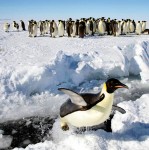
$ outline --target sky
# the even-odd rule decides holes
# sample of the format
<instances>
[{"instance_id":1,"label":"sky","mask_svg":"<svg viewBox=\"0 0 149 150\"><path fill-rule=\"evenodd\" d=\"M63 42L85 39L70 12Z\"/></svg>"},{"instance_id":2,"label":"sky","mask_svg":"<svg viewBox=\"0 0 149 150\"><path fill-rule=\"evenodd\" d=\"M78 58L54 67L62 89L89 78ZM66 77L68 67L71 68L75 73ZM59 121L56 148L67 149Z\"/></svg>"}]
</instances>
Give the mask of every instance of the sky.
<instances>
[{"instance_id":1,"label":"sky","mask_svg":"<svg viewBox=\"0 0 149 150\"><path fill-rule=\"evenodd\" d=\"M40 20L49 19L47 20L56 19L54 20L62 19L66 19L70 18L77 19L85 17L85 18L89 17L93 17L97 18L104 17L108 18L109 17L113 19L122 19L122 18L126 19L128 18L138 20L149 20L149 0L0 0L0 19L10 19L14 20L21 19L35 19Z\"/></svg>"}]
</instances>

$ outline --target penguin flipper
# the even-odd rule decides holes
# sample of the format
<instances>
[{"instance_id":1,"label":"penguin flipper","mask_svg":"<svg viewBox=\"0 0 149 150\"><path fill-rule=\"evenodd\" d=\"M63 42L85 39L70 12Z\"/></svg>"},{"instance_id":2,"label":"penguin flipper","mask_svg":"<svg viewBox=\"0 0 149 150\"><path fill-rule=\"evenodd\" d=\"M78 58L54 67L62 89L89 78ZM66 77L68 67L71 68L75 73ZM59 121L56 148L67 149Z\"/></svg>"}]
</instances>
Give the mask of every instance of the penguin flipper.
<instances>
[{"instance_id":1,"label":"penguin flipper","mask_svg":"<svg viewBox=\"0 0 149 150\"><path fill-rule=\"evenodd\" d=\"M116 110L123 114L127 113L126 112L124 109L118 106L114 105L112 105L112 110Z\"/></svg>"},{"instance_id":2,"label":"penguin flipper","mask_svg":"<svg viewBox=\"0 0 149 150\"><path fill-rule=\"evenodd\" d=\"M71 90L64 88L60 88L57 90L59 90L66 94L70 96L71 102L77 105L82 106L87 106L87 103L85 101L82 96L75 92Z\"/></svg>"}]
</instances>

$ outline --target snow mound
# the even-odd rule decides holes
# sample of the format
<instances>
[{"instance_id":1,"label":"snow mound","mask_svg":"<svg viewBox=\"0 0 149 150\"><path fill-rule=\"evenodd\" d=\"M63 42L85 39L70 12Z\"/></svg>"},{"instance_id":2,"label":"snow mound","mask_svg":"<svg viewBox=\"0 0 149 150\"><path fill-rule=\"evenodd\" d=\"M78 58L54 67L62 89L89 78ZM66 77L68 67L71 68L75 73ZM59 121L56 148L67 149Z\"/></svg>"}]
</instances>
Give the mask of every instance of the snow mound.
<instances>
[{"instance_id":1,"label":"snow mound","mask_svg":"<svg viewBox=\"0 0 149 150\"><path fill-rule=\"evenodd\" d=\"M110 77L120 78L121 77L125 77L131 75L140 75L143 81L148 81L149 65L149 42L143 42L133 45L126 46L122 51L119 47L114 47L111 49L112 53L109 50L109 53L102 51L96 52L98 51L91 51L83 54L79 53L70 55L62 51L58 52L58 53L53 61L46 65L30 65L24 66L20 65L15 68L13 68L8 71L4 70L5 68L0 69L1 78L0 83L2 89L0 92L12 93L17 91L22 93L25 95L32 95L36 93L39 93L47 91L51 91L55 93L57 90L58 86L62 85L73 86L77 86L84 82L94 80L106 79Z\"/></svg>"},{"instance_id":2,"label":"snow mound","mask_svg":"<svg viewBox=\"0 0 149 150\"><path fill-rule=\"evenodd\" d=\"M124 50L124 54L128 60L129 62L129 73L133 75L140 75L142 80L145 81L149 80L149 75L148 77L149 71L149 43L148 41L146 42L138 42L138 43L134 45L130 45L125 48Z\"/></svg>"}]
</instances>

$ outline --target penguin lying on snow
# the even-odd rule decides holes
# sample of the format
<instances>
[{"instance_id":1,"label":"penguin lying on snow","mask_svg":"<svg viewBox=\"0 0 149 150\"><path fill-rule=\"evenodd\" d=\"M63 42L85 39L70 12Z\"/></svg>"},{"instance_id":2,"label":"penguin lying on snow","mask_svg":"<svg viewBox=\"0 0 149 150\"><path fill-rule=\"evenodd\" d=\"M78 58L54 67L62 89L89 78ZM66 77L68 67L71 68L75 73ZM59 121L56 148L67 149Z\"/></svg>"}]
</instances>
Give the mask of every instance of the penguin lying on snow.
<instances>
[{"instance_id":1,"label":"penguin lying on snow","mask_svg":"<svg viewBox=\"0 0 149 150\"><path fill-rule=\"evenodd\" d=\"M114 92L116 89L121 88L127 88L128 90L128 86L127 86L119 81L119 80L113 78L108 80L104 83L102 90L101 91L101 92L96 94L84 93L79 94L75 92L68 89L63 88L59 88L59 90L69 95L71 99L69 99L61 106L60 111L61 126L62 130L69 130L69 128L68 124L70 124L76 127L90 127L98 125L106 121L109 117L112 109L115 109L121 112L121 113L125 113L125 110L117 106L113 106Z\"/></svg>"}]
</instances>

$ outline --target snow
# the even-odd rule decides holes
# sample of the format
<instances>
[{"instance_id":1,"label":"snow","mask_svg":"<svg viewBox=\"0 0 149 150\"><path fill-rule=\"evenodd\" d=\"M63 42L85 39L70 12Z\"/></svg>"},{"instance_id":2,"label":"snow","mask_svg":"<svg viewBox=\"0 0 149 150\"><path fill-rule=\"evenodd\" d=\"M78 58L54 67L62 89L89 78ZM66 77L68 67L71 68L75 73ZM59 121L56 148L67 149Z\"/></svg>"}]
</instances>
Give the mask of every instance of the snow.
<instances>
[{"instance_id":1,"label":"snow","mask_svg":"<svg viewBox=\"0 0 149 150\"><path fill-rule=\"evenodd\" d=\"M88 36L83 39L63 37L50 38L49 36L33 38L28 37L28 32L13 32L5 33L3 30L3 22L0 22L0 98L0 122L32 116L45 116L49 115L53 117L58 117L51 132L53 140L46 141L33 145L29 145L26 150L34 149L38 150L53 149L63 149L67 150L84 149L88 150L95 149L102 150L111 149L115 150L120 149L133 149L137 150L146 149L149 147L149 118L148 114L149 104L149 49L149 35L138 35L132 34L125 36L114 37L110 36L96 36L92 37ZM65 132L60 129L59 120L59 109L62 103L67 99L67 95L60 93L57 89L60 87L70 88L78 92L90 92L95 93L100 90L103 82L110 77L118 78L125 84L129 85L129 91L126 89L121 89L115 92L115 103L117 104L126 110L126 114L121 114L117 111L112 120L112 133L108 133L102 130L92 131L87 131L81 134L77 134L73 132L73 128L69 131ZM12 137L3 135L3 131L0 130L0 148L8 147L11 143ZM15 150L22 149L24 148L15 148Z\"/></svg>"},{"instance_id":2,"label":"snow","mask_svg":"<svg viewBox=\"0 0 149 150\"><path fill-rule=\"evenodd\" d=\"M85 133L81 134L77 134L70 131L65 132L60 129L59 124L59 120L56 121L53 128L53 142L49 141L46 141L42 143L39 143L35 145L30 145L26 148L24 149L28 150L33 149L39 150L37 149L58 149L56 150L62 149L67 150L71 149L75 150L80 149L85 149L89 150L92 149L96 150L111 149L115 150L120 149L131 149L140 150L146 149L148 148L149 136L149 117L147 114L149 108L149 104L148 97L149 99L149 94L144 94L141 98L136 100L135 102L131 101L119 103L119 106L124 107L126 110L126 114L123 115L118 112L117 112L112 121L112 127L113 131L112 133L108 133L102 130L92 131L86 131ZM18 150L18 148L13 149Z\"/></svg>"}]
</instances>

